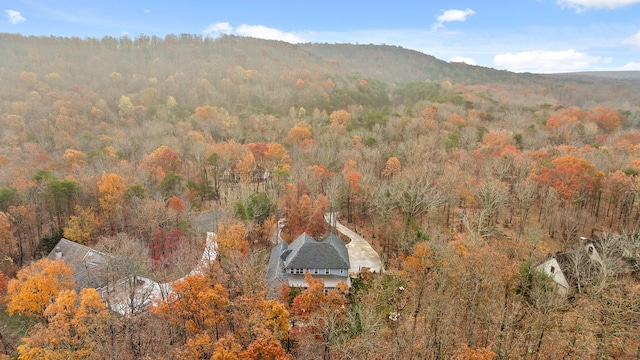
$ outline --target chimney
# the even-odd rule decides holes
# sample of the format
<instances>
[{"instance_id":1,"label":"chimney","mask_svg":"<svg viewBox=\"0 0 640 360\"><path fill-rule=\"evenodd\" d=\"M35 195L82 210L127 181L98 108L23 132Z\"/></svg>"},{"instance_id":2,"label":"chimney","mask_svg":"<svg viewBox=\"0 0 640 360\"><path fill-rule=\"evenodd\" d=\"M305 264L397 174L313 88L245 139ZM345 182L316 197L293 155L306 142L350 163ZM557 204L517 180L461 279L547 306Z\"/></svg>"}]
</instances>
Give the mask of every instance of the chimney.
<instances>
[{"instance_id":1,"label":"chimney","mask_svg":"<svg viewBox=\"0 0 640 360\"><path fill-rule=\"evenodd\" d=\"M62 259L62 253L59 247L60 246L56 247L55 252L55 256L56 260L58 259Z\"/></svg>"}]
</instances>

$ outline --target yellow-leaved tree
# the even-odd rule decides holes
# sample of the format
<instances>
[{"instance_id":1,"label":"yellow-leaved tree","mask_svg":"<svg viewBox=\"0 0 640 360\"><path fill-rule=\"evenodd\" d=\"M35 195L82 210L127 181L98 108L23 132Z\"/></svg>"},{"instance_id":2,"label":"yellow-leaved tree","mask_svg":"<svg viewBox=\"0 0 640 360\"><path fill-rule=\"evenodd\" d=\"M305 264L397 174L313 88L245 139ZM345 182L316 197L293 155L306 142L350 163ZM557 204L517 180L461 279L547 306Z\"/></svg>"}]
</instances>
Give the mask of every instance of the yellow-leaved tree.
<instances>
[{"instance_id":1,"label":"yellow-leaved tree","mask_svg":"<svg viewBox=\"0 0 640 360\"><path fill-rule=\"evenodd\" d=\"M58 296L61 291L73 289L76 286L72 276L74 271L72 266L61 260L52 261L46 258L34 262L28 266L18 271L16 279L9 280L7 295L7 311L11 316L15 313L28 316L44 319L44 314L45 310Z\"/></svg>"},{"instance_id":2,"label":"yellow-leaved tree","mask_svg":"<svg viewBox=\"0 0 640 360\"><path fill-rule=\"evenodd\" d=\"M24 338L24 344L18 347L19 359L23 360L40 359L77 359L92 358L97 344L106 336L105 331L109 314L107 309L96 290L92 288L87 288L82 290L79 301L76 292L72 290L65 290L61 291L55 301L46 307L44 315L47 322L37 324L30 332L28 337Z\"/></svg>"},{"instance_id":3,"label":"yellow-leaved tree","mask_svg":"<svg viewBox=\"0 0 640 360\"><path fill-rule=\"evenodd\" d=\"M69 239L84 245L91 243L99 227L98 219L96 217L92 209L88 208L84 209L76 205L75 209L76 215L71 216L67 227L64 228L64 236Z\"/></svg>"},{"instance_id":4,"label":"yellow-leaved tree","mask_svg":"<svg viewBox=\"0 0 640 360\"><path fill-rule=\"evenodd\" d=\"M101 210L108 216L112 214L122 206L122 200L127 188L127 187L123 179L119 175L112 173L103 173L101 178L98 182L98 189L100 194L99 201Z\"/></svg>"}]
</instances>

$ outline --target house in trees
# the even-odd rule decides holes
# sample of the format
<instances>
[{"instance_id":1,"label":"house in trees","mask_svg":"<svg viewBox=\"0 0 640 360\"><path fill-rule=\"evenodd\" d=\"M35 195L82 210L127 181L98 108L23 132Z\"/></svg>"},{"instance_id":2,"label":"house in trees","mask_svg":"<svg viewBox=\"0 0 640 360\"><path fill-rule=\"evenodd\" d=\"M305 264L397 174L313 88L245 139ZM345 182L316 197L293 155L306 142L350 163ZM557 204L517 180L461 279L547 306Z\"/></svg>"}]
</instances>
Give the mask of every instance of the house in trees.
<instances>
[{"instance_id":1,"label":"house in trees","mask_svg":"<svg viewBox=\"0 0 640 360\"><path fill-rule=\"evenodd\" d=\"M569 292L569 284L560 265L561 262L564 265L565 271L567 268L565 261L565 254L556 254L546 260L541 264L536 267L538 271L540 271L544 273L550 277L556 285L557 293L565 297ZM558 261L558 257L562 258Z\"/></svg>"},{"instance_id":2,"label":"house in trees","mask_svg":"<svg viewBox=\"0 0 640 360\"><path fill-rule=\"evenodd\" d=\"M78 288L93 288L100 289L106 286L108 282L107 271L109 255L105 254L81 244L62 238L48 255L47 258L51 260L63 260L67 263L73 265L75 271L73 277Z\"/></svg>"},{"instance_id":3,"label":"house in trees","mask_svg":"<svg viewBox=\"0 0 640 360\"><path fill-rule=\"evenodd\" d=\"M310 273L314 278L323 280L325 289L332 289L342 282L351 287L351 280L349 276L350 261L347 249L343 240L331 233L319 242L304 232L290 244L283 241L277 244L272 250L267 275L267 281L274 289L286 282L290 287L305 287L309 285L304 281L305 274Z\"/></svg>"},{"instance_id":4,"label":"house in trees","mask_svg":"<svg viewBox=\"0 0 640 360\"><path fill-rule=\"evenodd\" d=\"M583 287L592 281L599 272L602 267L602 259L598 250L600 247L599 241L589 241L585 238L581 238L581 246L572 252L557 253L551 256L536 268L550 277L556 285L558 294L565 296L574 291L581 292Z\"/></svg>"},{"instance_id":5,"label":"house in trees","mask_svg":"<svg viewBox=\"0 0 640 360\"><path fill-rule=\"evenodd\" d=\"M62 260L74 267L73 277L78 289L89 288L95 288L110 309L124 315L129 315L146 310L148 306L161 297L160 291L166 289L152 280L125 273L118 271L114 257L68 239L62 238L48 255L47 258L51 260ZM165 293L171 290L166 290Z\"/></svg>"},{"instance_id":6,"label":"house in trees","mask_svg":"<svg viewBox=\"0 0 640 360\"><path fill-rule=\"evenodd\" d=\"M123 269L129 268L118 261L118 257L103 253L78 243L62 238L47 257L51 260L62 260L74 266L74 279L78 288L94 288L99 292L102 299L110 309L125 316L129 316L146 311L151 306L155 305L161 300L166 300L173 289L173 283L184 280L184 277L173 282L161 283L142 277ZM199 262L187 276L204 273L211 262L217 258L217 244L214 233L208 231L206 241L206 246Z\"/></svg>"}]
</instances>

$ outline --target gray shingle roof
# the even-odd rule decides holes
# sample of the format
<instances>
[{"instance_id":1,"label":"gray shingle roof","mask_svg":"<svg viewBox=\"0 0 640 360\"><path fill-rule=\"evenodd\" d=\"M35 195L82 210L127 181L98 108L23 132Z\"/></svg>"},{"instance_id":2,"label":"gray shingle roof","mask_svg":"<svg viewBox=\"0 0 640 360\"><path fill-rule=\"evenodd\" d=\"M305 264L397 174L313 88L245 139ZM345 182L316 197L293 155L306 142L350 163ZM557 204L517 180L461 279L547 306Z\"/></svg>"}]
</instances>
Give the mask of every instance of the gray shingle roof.
<instances>
[{"instance_id":1,"label":"gray shingle roof","mask_svg":"<svg viewBox=\"0 0 640 360\"><path fill-rule=\"evenodd\" d=\"M350 266L348 251L343 241L334 234L330 234L321 241L317 241L304 232L290 244L283 242L278 243L271 251L269 265L267 271L266 280L271 288L269 297L274 297L276 288L283 283L287 283L291 286L307 287L303 274L287 274L285 269L344 269L344 276L337 275L313 274L314 278L322 279L326 287L335 287L339 282L343 282L351 286L351 281L348 275L348 270Z\"/></svg>"},{"instance_id":2,"label":"gray shingle roof","mask_svg":"<svg viewBox=\"0 0 640 360\"><path fill-rule=\"evenodd\" d=\"M348 252L344 243L341 239L332 234L326 237L321 241L317 241L304 232L288 246L291 251L284 261L285 268L290 269L300 268L303 269L309 268L326 269L349 269L349 261Z\"/></svg>"},{"instance_id":3,"label":"gray shingle roof","mask_svg":"<svg viewBox=\"0 0 640 360\"><path fill-rule=\"evenodd\" d=\"M350 265L349 254L346 246L343 240L333 233L330 233L321 241L330 243L336 250L341 257L346 263L348 268Z\"/></svg>"},{"instance_id":4,"label":"gray shingle roof","mask_svg":"<svg viewBox=\"0 0 640 360\"><path fill-rule=\"evenodd\" d=\"M61 259L74 266L74 279L78 288L99 288L107 284L106 271L108 263L108 256L102 253L83 245L64 238L63 237L48 255L47 258L51 260Z\"/></svg>"},{"instance_id":5,"label":"gray shingle roof","mask_svg":"<svg viewBox=\"0 0 640 360\"><path fill-rule=\"evenodd\" d=\"M287 247L287 242L280 242L272 249L270 257L269 265L267 269L267 273L266 280L273 288L278 287L282 282L286 281L286 276L282 269L282 261L281 256Z\"/></svg>"}]
</instances>

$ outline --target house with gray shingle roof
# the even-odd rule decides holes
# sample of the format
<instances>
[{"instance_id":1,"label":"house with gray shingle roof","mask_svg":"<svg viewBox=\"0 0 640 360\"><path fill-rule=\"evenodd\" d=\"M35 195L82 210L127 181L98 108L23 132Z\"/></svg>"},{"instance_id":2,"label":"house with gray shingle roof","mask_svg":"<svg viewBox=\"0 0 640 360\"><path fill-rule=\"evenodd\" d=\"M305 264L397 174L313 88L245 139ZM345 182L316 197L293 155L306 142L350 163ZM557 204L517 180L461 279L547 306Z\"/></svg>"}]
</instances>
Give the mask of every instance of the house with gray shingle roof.
<instances>
[{"instance_id":1,"label":"house with gray shingle roof","mask_svg":"<svg viewBox=\"0 0 640 360\"><path fill-rule=\"evenodd\" d=\"M79 289L86 288L94 288L99 289L107 285L108 280L107 271L109 255L103 253L81 244L62 238L48 255L47 258L51 260L63 260L67 263L73 265L74 269L73 277L76 284Z\"/></svg>"},{"instance_id":2,"label":"house with gray shingle roof","mask_svg":"<svg viewBox=\"0 0 640 360\"><path fill-rule=\"evenodd\" d=\"M347 249L343 240L331 233L319 242L304 232L290 244L283 242L278 243L272 250L267 275L267 282L274 288L285 282L291 287L307 287L308 285L304 280L305 274L310 273L314 278L323 280L325 289L334 289L341 281L351 287L351 281L349 275L350 261Z\"/></svg>"},{"instance_id":3,"label":"house with gray shingle roof","mask_svg":"<svg viewBox=\"0 0 640 360\"><path fill-rule=\"evenodd\" d=\"M151 306L156 304L161 300L165 300L172 291L174 282L184 281L184 277L173 282L159 283L136 274L122 272L118 270L118 258L101 252L81 244L62 238L48 255L47 258L51 260L62 260L74 267L74 279L78 288L95 288L110 309L123 315L130 316L145 311ZM217 245L215 233L208 232L204 251L198 264L187 276L204 273L206 269L217 257Z\"/></svg>"}]
</instances>

